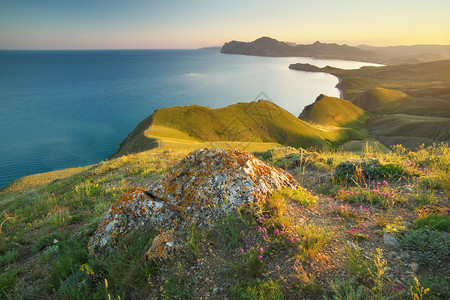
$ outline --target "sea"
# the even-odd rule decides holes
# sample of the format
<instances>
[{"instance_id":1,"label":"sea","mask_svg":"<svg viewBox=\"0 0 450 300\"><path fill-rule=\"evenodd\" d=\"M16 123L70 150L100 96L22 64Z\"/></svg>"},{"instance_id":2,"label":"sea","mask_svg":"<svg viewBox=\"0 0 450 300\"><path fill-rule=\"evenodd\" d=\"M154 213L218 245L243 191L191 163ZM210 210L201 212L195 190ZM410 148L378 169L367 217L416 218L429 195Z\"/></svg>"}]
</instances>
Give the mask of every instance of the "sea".
<instances>
[{"instance_id":1,"label":"sea","mask_svg":"<svg viewBox=\"0 0 450 300\"><path fill-rule=\"evenodd\" d=\"M331 96L339 97L340 93L335 87L338 82L336 77L323 73L313 73L291 70L287 67L292 63L308 63L323 67L327 65L347 69L353 69L373 64L360 62L293 57L276 58L223 54L216 50L83 50L79 51L0 51L0 189L17 178L32 174L93 164L105 160L116 151L120 143L135 127L138 123L159 108L197 104L214 108L222 107L239 102L248 102L260 99L270 100L297 116L322 93Z\"/></svg>"}]
</instances>

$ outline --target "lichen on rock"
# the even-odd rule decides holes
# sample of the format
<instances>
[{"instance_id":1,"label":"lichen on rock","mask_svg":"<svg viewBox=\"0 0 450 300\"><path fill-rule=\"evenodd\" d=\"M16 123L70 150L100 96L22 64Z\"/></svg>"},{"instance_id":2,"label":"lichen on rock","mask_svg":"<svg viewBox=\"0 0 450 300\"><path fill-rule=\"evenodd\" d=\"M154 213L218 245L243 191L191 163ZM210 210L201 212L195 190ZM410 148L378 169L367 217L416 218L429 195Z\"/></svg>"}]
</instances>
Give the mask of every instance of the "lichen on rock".
<instances>
[{"instance_id":1,"label":"lichen on rock","mask_svg":"<svg viewBox=\"0 0 450 300\"><path fill-rule=\"evenodd\" d=\"M108 245L114 243L116 237L141 228L152 228L161 232L174 229L182 231L185 227L195 223L201 227L210 225L223 215L248 203L253 203L265 200L272 192L282 187L298 188L299 184L292 176L283 170L272 166L241 150L228 150L203 148L189 154L161 179L155 183L146 191L139 189L133 189L124 195L115 203L111 207L104 220L98 227L89 244L90 251L95 252Z\"/></svg>"}]
</instances>

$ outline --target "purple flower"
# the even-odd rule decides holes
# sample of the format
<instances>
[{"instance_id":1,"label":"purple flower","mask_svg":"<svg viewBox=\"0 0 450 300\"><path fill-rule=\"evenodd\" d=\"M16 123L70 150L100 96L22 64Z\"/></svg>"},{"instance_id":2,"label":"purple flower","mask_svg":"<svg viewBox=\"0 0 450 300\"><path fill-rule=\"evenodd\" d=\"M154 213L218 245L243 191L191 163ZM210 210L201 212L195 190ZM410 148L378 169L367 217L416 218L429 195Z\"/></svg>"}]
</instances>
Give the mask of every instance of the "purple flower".
<instances>
[{"instance_id":1,"label":"purple flower","mask_svg":"<svg viewBox=\"0 0 450 300\"><path fill-rule=\"evenodd\" d=\"M243 241L244 243L248 241L247 240L244 236Z\"/></svg>"},{"instance_id":2,"label":"purple flower","mask_svg":"<svg viewBox=\"0 0 450 300\"><path fill-rule=\"evenodd\" d=\"M260 254L258 257L259 260L262 260L262 256Z\"/></svg>"},{"instance_id":3,"label":"purple flower","mask_svg":"<svg viewBox=\"0 0 450 300\"><path fill-rule=\"evenodd\" d=\"M398 288L401 290L405 289L404 288L404 286L400 284L399 283Z\"/></svg>"}]
</instances>

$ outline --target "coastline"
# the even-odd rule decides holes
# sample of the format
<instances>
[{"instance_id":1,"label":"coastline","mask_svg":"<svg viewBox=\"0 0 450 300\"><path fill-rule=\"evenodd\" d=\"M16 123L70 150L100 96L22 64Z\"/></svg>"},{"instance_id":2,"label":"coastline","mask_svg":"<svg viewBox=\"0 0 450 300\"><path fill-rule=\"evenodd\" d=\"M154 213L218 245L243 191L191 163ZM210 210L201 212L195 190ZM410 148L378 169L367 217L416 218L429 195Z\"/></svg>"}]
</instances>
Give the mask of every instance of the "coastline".
<instances>
[{"instance_id":1,"label":"coastline","mask_svg":"<svg viewBox=\"0 0 450 300\"><path fill-rule=\"evenodd\" d=\"M328 73L329 74L334 76L338 78L338 82L335 87L336 88L339 90L340 94L340 98L345 100L347 99L344 99L344 91L341 87L340 89L340 85L342 82L342 78L339 77L339 76Z\"/></svg>"}]
</instances>

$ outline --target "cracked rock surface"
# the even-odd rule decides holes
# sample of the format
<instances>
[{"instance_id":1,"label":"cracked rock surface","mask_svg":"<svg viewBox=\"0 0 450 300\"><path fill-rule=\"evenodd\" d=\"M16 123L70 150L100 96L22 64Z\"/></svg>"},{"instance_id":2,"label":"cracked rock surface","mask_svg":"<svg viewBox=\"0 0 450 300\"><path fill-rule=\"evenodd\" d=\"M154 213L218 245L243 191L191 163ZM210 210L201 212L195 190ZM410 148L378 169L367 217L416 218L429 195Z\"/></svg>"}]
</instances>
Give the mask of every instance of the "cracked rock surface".
<instances>
[{"instance_id":1,"label":"cracked rock surface","mask_svg":"<svg viewBox=\"0 0 450 300\"><path fill-rule=\"evenodd\" d=\"M203 148L190 153L162 178L152 185L147 192L137 187L124 194L116 203L112 204L110 209L92 237L89 244L89 251L94 252L113 244L117 237L140 228L150 228L164 232L168 230L181 230L195 222L200 227L207 226L213 223L220 217L231 211L248 203L255 203L263 200L274 191L282 187L298 188L299 184L292 176L283 170L272 166L241 150L228 150Z\"/></svg>"}]
</instances>

